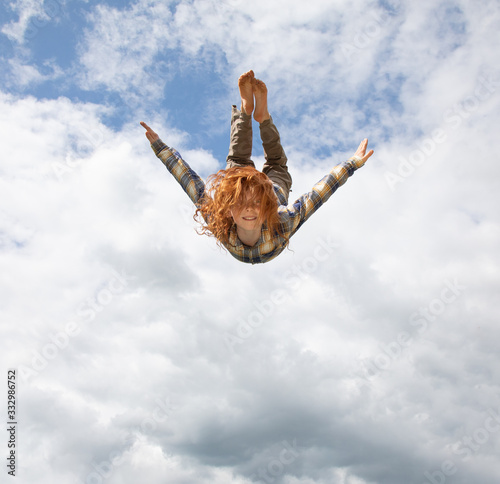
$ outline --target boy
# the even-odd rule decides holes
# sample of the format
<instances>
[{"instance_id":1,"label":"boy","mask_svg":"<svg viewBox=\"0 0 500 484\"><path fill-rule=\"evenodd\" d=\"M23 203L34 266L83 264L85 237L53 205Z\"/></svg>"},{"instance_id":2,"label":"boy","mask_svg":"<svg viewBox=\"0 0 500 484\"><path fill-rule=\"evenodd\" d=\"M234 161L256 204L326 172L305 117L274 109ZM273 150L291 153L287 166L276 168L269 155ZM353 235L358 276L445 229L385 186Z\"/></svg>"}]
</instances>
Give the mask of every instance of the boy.
<instances>
[{"instance_id":1,"label":"boy","mask_svg":"<svg viewBox=\"0 0 500 484\"><path fill-rule=\"evenodd\" d=\"M347 161L336 166L306 194L300 197L292 204L288 205L288 201L292 180L287 168L287 159L280 142L279 134L268 111L267 88L263 82L255 78L253 70L241 75L238 82L241 99L241 111L232 106L230 145L226 168L209 177L206 184L174 150L165 145L154 131L145 122L141 123L156 155L180 184L196 206L196 214L202 216L200 233L212 236L237 259L246 263L265 263L276 257L288 246L289 240L308 218L373 154L373 149L366 153L368 139L363 140L354 156ZM252 113L259 126L266 161L262 171L258 171L250 158L252 149Z\"/></svg>"}]
</instances>

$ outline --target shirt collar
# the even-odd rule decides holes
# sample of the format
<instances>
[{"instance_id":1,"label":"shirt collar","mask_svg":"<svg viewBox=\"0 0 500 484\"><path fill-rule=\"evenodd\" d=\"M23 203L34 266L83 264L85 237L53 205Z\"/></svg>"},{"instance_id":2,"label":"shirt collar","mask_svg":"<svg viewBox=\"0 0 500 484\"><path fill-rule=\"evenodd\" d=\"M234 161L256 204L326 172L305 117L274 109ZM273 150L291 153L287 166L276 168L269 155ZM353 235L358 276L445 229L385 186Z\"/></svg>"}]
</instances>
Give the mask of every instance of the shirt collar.
<instances>
[{"instance_id":1,"label":"shirt collar","mask_svg":"<svg viewBox=\"0 0 500 484\"><path fill-rule=\"evenodd\" d=\"M229 235L228 239L231 246L237 247L241 247L249 249L255 248L262 244L265 240L269 239L269 232L267 229L267 225L264 223L262 227L260 236L257 242L251 247L247 246L241 242L237 234L237 227L234 222L229 231Z\"/></svg>"}]
</instances>

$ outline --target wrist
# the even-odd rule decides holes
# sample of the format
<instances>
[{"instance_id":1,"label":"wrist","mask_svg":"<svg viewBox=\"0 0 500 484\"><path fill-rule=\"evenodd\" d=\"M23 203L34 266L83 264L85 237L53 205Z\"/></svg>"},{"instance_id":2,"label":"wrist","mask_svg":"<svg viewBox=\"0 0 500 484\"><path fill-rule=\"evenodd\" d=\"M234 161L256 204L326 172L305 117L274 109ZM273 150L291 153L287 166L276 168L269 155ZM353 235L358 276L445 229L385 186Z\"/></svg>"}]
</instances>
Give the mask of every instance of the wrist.
<instances>
[{"instance_id":1,"label":"wrist","mask_svg":"<svg viewBox=\"0 0 500 484\"><path fill-rule=\"evenodd\" d=\"M348 161L352 162L356 168L360 168L361 167L365 164L365 161L359 156L355 155L351 157L350 157Z\"/></svg>"},{"instance_id":2,"label":"wrist","mask_svg":"<svg viewBox=\"0 0 500 484\"><path fill-rule=\"evenodd\" d=\"M151 146L155 153L157 154L167 147L167 149L169 148L159 137L158 139L152 142L151 141Z\"/></svg>"}]
</instances>

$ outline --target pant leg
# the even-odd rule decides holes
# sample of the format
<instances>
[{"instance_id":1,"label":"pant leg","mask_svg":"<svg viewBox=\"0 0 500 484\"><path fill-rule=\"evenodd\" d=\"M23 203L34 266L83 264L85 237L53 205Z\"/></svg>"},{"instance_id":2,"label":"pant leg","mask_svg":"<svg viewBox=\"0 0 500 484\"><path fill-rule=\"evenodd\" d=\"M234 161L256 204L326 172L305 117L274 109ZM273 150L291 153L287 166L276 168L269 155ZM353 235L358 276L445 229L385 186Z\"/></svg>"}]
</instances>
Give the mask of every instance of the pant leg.
<instances>
[{"instance_id":1,"label":"pant leg","mask_svg":"<svg viewBox=\"0 0 500 484\"><path fill-rule=\"evenodd\" d=\"M265 157L266 161L262 170L270 179L281 187L285 193L287 200L292 187L292 179L287 167L287 158L281 144L279 133L271 118L260 123L260 133Z\"/></svg>"},{"instance_id":2,"label":"pant leg","mask_svg":"<svg viewBox=\"0 0 500 484\"><path fill-rule=\"evenodd\" d=\"M226 162L227 162L226 169L237 166L251 166L255 168L253 161L251 160L252 146L252 116L242 112L233 105L231 119L230 142L229 151Z\"/></svg>"}]
</instances>

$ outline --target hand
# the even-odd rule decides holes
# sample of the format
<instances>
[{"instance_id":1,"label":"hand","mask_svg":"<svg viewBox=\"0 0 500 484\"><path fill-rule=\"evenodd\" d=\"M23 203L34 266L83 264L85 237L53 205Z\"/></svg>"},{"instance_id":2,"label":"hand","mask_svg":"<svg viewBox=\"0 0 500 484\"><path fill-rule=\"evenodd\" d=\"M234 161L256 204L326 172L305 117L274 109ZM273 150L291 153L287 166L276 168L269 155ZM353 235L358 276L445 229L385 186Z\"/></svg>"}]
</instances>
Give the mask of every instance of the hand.
<instances>
[{"instance_id":1,"label":"hand","mask_svg":"<svg viewBox=\"0 0 500 484\"><path fill-rule=\"evenodd\" d=\"M368 139L364 139L360 144L357 150L353 156L358 158L359 159L355 161L357 167L360 167L364 165L367 160L371 157L374 152L375 151L371 150L367 153L366 152L368 141Z\"/></svg>"},{"instance_id":2,"label":"hand","mask_svg":"<svg viewBox=\"0 0 500 484\"><path fill-rule=\"evenodd\" d=\"M150 142L151 144L155 141L159 139L159 138L158 134L153 131L146 123L142 122L139 123L146 129L146 133L145 134L147 138Z\"/></svg>"}]
</instances>

